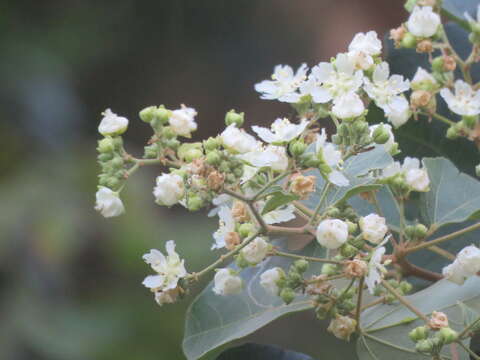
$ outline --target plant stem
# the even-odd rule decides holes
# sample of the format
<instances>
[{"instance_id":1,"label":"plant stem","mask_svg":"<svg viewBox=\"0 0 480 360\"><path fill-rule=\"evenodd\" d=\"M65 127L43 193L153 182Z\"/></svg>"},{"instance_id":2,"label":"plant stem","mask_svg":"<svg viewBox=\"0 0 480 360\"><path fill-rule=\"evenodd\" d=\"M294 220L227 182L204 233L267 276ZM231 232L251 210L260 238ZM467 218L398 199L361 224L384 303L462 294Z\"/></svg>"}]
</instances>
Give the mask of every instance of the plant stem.
<instances>
[{"instance_id":1,"label":"plant stem","mask_svg":"<svg viewBox=\"0 0 480 360\"><path fill-rule=\"evenodd\" d=\"M301 259L314 262L329 263L338 265L342 263L341 262L333 260L320 258L313 257L287 253L285 252L279 251L275 249L272 253L273 253L274 256L279 256L291 258L296 259Z\"/></svg>"},{"instance_id":2,"label":"plant stem","mask_svg":"<svg viewBox=\"0 0 480 360\"><path fill-rule=\"evenodd\" d=\"M438 238L422 244L405 249L405 255L414 252L427 248L452 239L457 237L475 230L480 229L480 222L475 224L474 224L465 228L444 236Z\"/></svg>"},{"instance_id":3,"label":"plant stem","mask_svg":"<svg viewBox=\"0 0 480 360\"><path fill-rule=\"evenodd\" d=\"M400 303L401 303L420 318L426 322L427 324L429 321L429 319L415 307L404 297L397 292L387 281L383 280L382 281L382 285L393 295L397 298Z\"/></svg>"},{"instance_id":4,"label":"plant stem","mask_svg":"<svg viewBox=\"0 0 480 360\"><path fill-rule=\"evenodd\" d=\"M468 352L471 357L476 360L480 360L480 356L478 355L474 352L468 347L464 345L461 341L456 342L467 352Z\"/></svg>"},{"instance_id":5,"label":"plant stem","mask_svg":"<svg viewBox=\"0 0 480 360\"><path fill-rule=\"evenodd\" d=\"M327 194L330 188L331 184L332 183L328 182L323 189L320 197L319 202L314 211L308 223L308 225L312 225L315 221L318 214L323 204Z\"/></svg>"},{"instance_id":6,"label":"plant stem","mask_svg":"<svg viewBox=\"0 0 480 360\"><path fill-rule=\"evenodd\" d=\"M430 117L432 117L450 126L456 125L455 124L455 122L446 118L446 117L436 113L433 113L419 112L419 114Z\"/></svg>"},{"instance_id":7,"label":"plant stem","mask_svg":"<svg viewBox=\"0 0 480 360\"><path fill-rule=\"evenodd\" d=\"M356 331L358 332L360 329L360 316L361 312L362 302L364 283L365 278L361 277L359 281L358 290L358 295L357 300L355 317L356 323Z\"/></svg>"},{"instance_id":8,"label":"plant stem","mask_svg":"<svg viewBox=\"0 0 480 360\"><path fill-rule=\"evenodd\" d=\"M461 339L467 335L472 328L476 326L476 325L480 323L480 317L478 318L470 324L459 334L458 338Z\"/></svg>"},{"instance_id":9,"label":"plant stem","mask_svg":"<svg viewBox=\"0 0 480 360\"><path fill-rule=\"evenodd\" d=\"M266 191L273 185L274 185L279 181L283 179L284 177L288 176L291 172L292 171L287 171L283 173L274 178L260 189L251 199L251 201L255 201L256 200Z\"/></svg>"},{"instance_id":10,"label":"plant stem","mask_svg":"<svg viewBox=\"0 0 480 360\"><path fill-rule=\"evenodd\" d=\"M428 248L428 250L441 256L451 261L454 261L456 257L451 253L435 245L432 245L432 246Z\"/></svg>"}]
</instances>

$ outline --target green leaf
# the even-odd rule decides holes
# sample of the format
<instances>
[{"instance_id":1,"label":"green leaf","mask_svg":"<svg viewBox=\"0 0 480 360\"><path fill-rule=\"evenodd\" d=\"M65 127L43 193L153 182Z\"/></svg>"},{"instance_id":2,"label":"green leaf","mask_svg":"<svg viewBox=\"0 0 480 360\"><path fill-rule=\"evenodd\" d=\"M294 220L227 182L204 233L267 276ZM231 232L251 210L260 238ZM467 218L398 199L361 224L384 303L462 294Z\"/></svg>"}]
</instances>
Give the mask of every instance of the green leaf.
<instances>
[{"instance_id":1,"label":"green leaf","mask_svg":"<svg viewBox=\"0 0 480 360\"><path fill-rule=\"evenodd\" d=\"M460 25L467 30L470 30L469 25L467 20L464 15L465 12L469 13L474 19L476 18L477 8L480 3L480 1L476 0L444 0L442 6L442 14L444 15L453 21L457 22Z\"/></svg>"},{"instance_id":2,"label":"green leaf","mask_svg":"<svg viewBox=\"0 0 480 360\"><path fill-rule=\"evenodd\" d=\"M362 192L375 190L381 188L381 185L375 183L375 179L370 173L371 171L384 168L392 163L393 159L383 146L377 146L371 150L354 156L346 160L343 172L350 182L349 186L341 187L333 186L326 196L322 210L332 205L337 204L354 196ZM314 209L320 200L321 193L326 183L322 176L317 176L316 192L303 202L307 207Z\"/></svg>"},{"instance_id":3,"label":"green leaf","mask_svg":"<svg viewBox=\"0 0 480 360\"><path fill-rule=\"evenodd\" d=\"M397 305L378 305L367 310L361 316L361 325L363 333L357 341L357 353L359 360L386 359L418 360L430 358L415 352L415 344L407 336L408 332L414 328L423 325L423 320L410 321L414 314L402 305ZM461 287L446 280L442 280L428 288L405 298L424 314L429 314L433 311L441 311L447 314L450 327L458 331L463 330L463 312L457 302L461 302L474 311L480 312L480 277L472 277ZM461 360L468 360L469 356L461 347L455 346ZM444 357L452 358L450 351L452 346L446 346L443 353ZM470 341L466 340L464 344L468 346Z\"/></svg>"},{"instance_id":4,"label":"green leaf","mask_svg":"<svg viewBox=\"0 0 480 360\"><path fill-rule=\"evenodd\" d=\"M278 208L282 206L290 203L293 201L298 199L298 196L297 196L293 194L286 193L283 191L277 191L279 192L272 193L268 200L267 201L262 211L262 215L263 215Z\"/></svg>"},{"instance_id":5,"label":"green leaf","mask_svg":"<svg viewBox=\"0 0 480 360\"><path fill-rule=\"evenodd\" d=\"M291 360L314 360L313 358L304 354L283 349L277 346L248 343L241 346L229 349L216 358L219 360Z\"/></svg>"},{"instance_id":6,"label":"green leaf","mask_svg":"<svg viewBox=\"0 0 480 360\"><path fill-rule=\"evenodd\" d=\"M430 225L440 226L451 223L463 222L480 212L480 182L466 174L460 173L453 163L446 159L440 158L427 158L422 161L429 174L431 191L421 195L420 204L424 220Z\"/></svg>"},{"instance_id":7,"label":"green leaf","mask_svg":"<svg viewBox=\"0 0 480 360\"><path fill-rule=\"evenodd\" d=\"M213 282L208 285L197 297L190 306L186 316L185 336L183 342L183 350L188 359L198 359L215 349L227 343L245 336L249 334L282 316L290 313L312 309L311 301L306 297L300 294L290 305L285 305L278 296L273 296L265 291L259 282L260 276L266 270L278 266L287 270L293 260L280 257L270 257L255 267L251 267L242 271L240 275L244 281L244 289L241 294L222 297L212 292ZM325 255L324 250L312 242L300 252L296 253L320 257ZM319 272L321 267L320 263L310 265L307 275ZM283 239L274 241L274 245L279 246L287 241Z\"/></svg>"}]
</instances>

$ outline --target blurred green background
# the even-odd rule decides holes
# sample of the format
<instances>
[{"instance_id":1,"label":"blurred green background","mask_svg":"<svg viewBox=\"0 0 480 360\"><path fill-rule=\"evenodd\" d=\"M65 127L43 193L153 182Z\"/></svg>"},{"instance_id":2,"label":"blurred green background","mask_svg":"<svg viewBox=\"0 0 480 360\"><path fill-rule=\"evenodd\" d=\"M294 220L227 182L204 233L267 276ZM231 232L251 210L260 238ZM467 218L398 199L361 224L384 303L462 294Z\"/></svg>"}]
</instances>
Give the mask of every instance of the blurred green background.
<instances>
[{"instance_id":1,"label":"blurred green background","mask_svg":"<svg viewBox=\"0 0 480 360\"><path fill-rule=\"evenodd\" d=\"M173 109L184 103L197 109L199 128L196 138L202 138L222 131L224 113L232 108L246 112L247 126L257 123L267 124L279 116L292 114L286 104L261 101L252 88L255 83L269 76L275 64L285 63L296 67L305 61L311 66L344 50L355 33L375 29L381 36L389 29L399 24L405 15L401 1L369 0L253 0L155 1L17 0L0 2L0 229L0 359L16 360L137 359L184 359L181 350L184 313L192 297L172 306L159 307L141 283L150 270L140 257L152 247L163 249L166 240L175 239L179 253L185 256L188 270L195 271L213 259L210 247L217 220L207 218L205 213L191 214L181 209L166 210L155 205L151 194L154 178L161 169L147 169L132 178L122 196L127 208L127 215L110 220L102 219L93 209L97 167L95 162L96 130L103 110L108 107L131 120L125 137L127 150L140 156L145 141L150 135L149 127L138 119L137 112L147 105L162 104ZM319 342L314 342L317 323L311 322L309 331L292 333L292 321L305 321L306 315L283 319L252 337L255 341L276 343L319 355Z\"/></svg>"}]
</instances>

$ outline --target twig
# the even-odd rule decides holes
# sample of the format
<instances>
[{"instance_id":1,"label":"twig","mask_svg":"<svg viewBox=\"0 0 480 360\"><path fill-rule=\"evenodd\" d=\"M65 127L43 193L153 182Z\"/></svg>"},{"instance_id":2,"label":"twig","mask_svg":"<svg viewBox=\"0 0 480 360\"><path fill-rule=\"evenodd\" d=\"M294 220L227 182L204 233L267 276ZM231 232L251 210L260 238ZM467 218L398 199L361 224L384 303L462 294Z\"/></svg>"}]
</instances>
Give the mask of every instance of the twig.
<instances>
[{"instance_id":1,"label":"twig","mask_svg":"<svg viewBox=\"0 0 480 360\"><path fill-rule=\"evenodd\" d=\"M400 303L401 303L420 318L426 322L428 324L429 320L426 315L425 315L421 312L415 307L404 297L397 292L387 281L383 280L382 281L382 286L383 286L393 295L397 298Z\"/></svg>"},{"instance_id":2,"label":"twig","mask_svg":"<svg viewBox=\"0 0 480 360\"><path fill-rule=\"evenodd\" d=\"M339 261L332 260L328 259L305 256L294 254L287 253L285 252L279 251L275 249L275 250L271 251L274 256L281 256L296 259L301 259L309 261L325 263L335 264L338 265L342 263Z\"/></svg>"}]
</instances>

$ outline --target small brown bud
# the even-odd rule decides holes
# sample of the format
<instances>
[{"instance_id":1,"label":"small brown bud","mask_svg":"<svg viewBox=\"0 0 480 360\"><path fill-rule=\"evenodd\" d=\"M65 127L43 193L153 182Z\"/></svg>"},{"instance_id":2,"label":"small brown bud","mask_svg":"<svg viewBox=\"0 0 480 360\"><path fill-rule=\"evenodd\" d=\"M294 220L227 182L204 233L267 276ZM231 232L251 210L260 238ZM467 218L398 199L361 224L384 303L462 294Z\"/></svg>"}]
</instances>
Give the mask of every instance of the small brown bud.
<instances>
[{"instance_id":1,"label":"small brown bud","mask_svg":"<svg viewBox=\"0 0 480 360\"><path fill-rule=\"evenodd\" d=\"M327 330L335 336L340 339L349 340L351 335L355 332L356 326L356 321L350 317L338 315L335 319L332 320Z\"/></svg>"},{"instance_id":2,"label":"small brown bud","mask_svg":"<svg viewBox=\"0 0 480 360\"><path fill-rule=\"evenodd\" d=\"M432 97L432 95L430 92L423 90L417 90L412 93L410 100L413 108L425 107L429 104Z\"/></svg>"},{"instance_id":3,"label":"small brown bud","mask_svg":"<svg viewBox=\"0 0 480 360\"><path fill-rule=\"evenodd\" d=\"M189 173L197 175L203 175L205 171L205 164L203 159L199 158L198 158L196 159L195 159L188 165L187 170Z\"/></svg>"},{"instance_id":4,"label":"small brown bud","mask_svg":"<svg viewBox=\"0 0 480 360\"><path fill-rule=\"evenodd\" d=\"M305 290L309 295L317 295L324 294L329 292L333 285L329 282L325 280L326 276L324 275L318 275L320 276L315 276L310 279L310 283L307 286Z\"/></svg>"},{"instance_id":5,"label":"small brown bud","mask_svg":"<svg viewBox=\"0 0 480 360\"><path fill-rule=\"evenodd\" d=\"M448 327L449 324L447 315L445 313L441 312L433 311L430 320L428 324L429 327L434 330L438 330L444 327Z\"/></svg>"},{"instance_id":6,"label":"small brown bud","mask_svg":"<svg viewBox=\"0 0 480 360\"><path fill-rule=\"evenodd\" d=\"M211 171L207 178L207 185L209 189L216 191L220 189L223 185L225 179L224 175L217 171Z\"/></svg>"},{"instance_id":7,"label":"small brown bud","mask_svg":"<svg viewBox=\"0 0 480 360\"><path fill-rule=\"evenodd\" d=\"M456 65L457 65L454 57L447 55L446 54L443 58L443 67L445 71L453 71L456 69Z\"/></svg>"},{"instance_id":8,"label":"small brown bud","mask_svg":"<svg viewBox=\"0 0 480 360\"><path fill-rule=\"evenodd\" d=\"M312 132L308 132L304 138L304 142L307 144L310 144L316 141L316 133Z\"/></svg>"},{"instance_id":9,"label":"small brown bud","mask_svg":"<svg viewBox=\"0 0 480 360\"><path fill-rule=\"evenodd\" d=\"M236 246L240 244L241 240L240 235L236 232L230 232L226 234L225 239L225 247L229 250L233 250L235 247Z\"/></svg>"},{"instance_id":10,"label":"small brown bud","mask_svg":"<svg viewBox=\"0 0 480 360\"><path fill-rule=\"evenodd\" d=\"M181 288L177 287L176 288L165 291L156 291L155 294L155 300L160 306L164 304L171 304L176 302L180 293Z\"/></svg>"},{"instance_id":11,"label":"small brown bud","mask_svg":"<svg viewBox=\"0 0 480 360\"><path fill-rule=\"evenodd\" d=\"M362 260L356 259L345 261L344 274L350 278L361 277L367 274L368 270L368 266L366 262Z\"/></svg>"},{"instance_id":12,"label":"small brown bud","mask_svg":"<svg viewBox=\"0 0 480 360\"><path fill-rule=\"evenodd\" d=\"M431 41L429 40L422 40L417 44L416 51L419 53L431 53L433 50L433 46Z\"/></svg>"},{"instance_id":13,"label":"small brown bud","mask_svg":"<svg viewBox=\"0 0 480 360\"><path fill-rule=\"evenodd\" d=\"M306 199L310 193L315 191L315 176L305 176L301 174L295 174L292 178L290 187L290 191L294 194L299 196L302 199Z\"/></svg>"},{"instance_id":14,"label":"small brown bud","mask_svg":"<svg viewBox=\"0 0 480 360\"><path fill-rule=\"evenodd\" d=\"M235 201L232 207L232 215L236 221L241 222L245 222L249 220L250 218L249 213L247 207L243 202L239 201Z\"/></svg>"},{"instance_id":15,"label":"small brown bud","mask_svg":"<svg viewBox=\"0 0 480 360\"><path fill-rule=\"evenodd\" d=\"M406 29L402 26L399 27L394 29L391 29L390 32L390 37L393 41L394 39L395 44L399 44L403 38L406 32Z\"/></svg>"}]
</instances>

